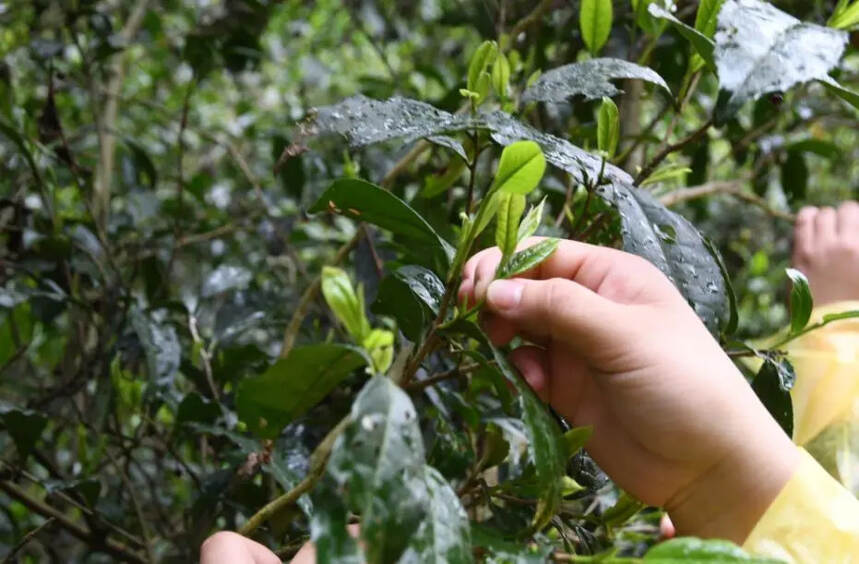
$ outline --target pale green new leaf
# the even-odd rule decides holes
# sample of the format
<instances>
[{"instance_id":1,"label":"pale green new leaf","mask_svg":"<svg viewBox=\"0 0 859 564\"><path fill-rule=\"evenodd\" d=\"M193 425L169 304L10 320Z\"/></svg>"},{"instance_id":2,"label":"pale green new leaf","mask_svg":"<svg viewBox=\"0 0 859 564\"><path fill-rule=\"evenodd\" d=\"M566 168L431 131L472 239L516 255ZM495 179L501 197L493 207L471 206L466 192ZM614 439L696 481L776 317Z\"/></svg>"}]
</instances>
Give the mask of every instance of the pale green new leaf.
<instances>
[{"instance_id":1,"label":"pale green new leaf","mask_svg":"<svg viewBox=\"0 0 859 564\"><path fill-rule=\"evenodd\" d=\"M475 92L479 92L478 83L482 74L486 69L490 65L494 62L498 51L496 41L485 41L477 48L470 61L466 88L470 91Z\"/></svg>"},{"instance_id":2,"label":"pale green new leaf","mask_svg":"<svg viewBox=\"0 0 859 564\"><path fill-rule=\"evenodd\" d=\"M859 25L859 1L854 0L852 3L847 0L841 0L837 6L836 9L827 24L830 27L847 30Z\"/></svg>"},{"instance_id":3,"label":"pale green new leaf","mask_svg":"<svg viewBox=\"0 0 859 564\"><path fill-rule=\"evenodd\" d=\"M616 153L620 137L620 127L619 112L617 107L611 99L607 97L603 97L598 119L598 147L610 160Z\"/></svg>"},{"instance_id":4,"label":"pale green new leaf","mask_svg":"<svg viewBox=\"0 0 859 564\"><path fill-rule=\"evenodd\" d=\"M589 51L594 54L598 53L608 39L610 35L613 17L613 13L612 0L581 0L580 9L579 20L582 37Z\"/></svg>"},{"instance_id":5,"label":"pale green new leaf","mask_svg":"<svg viewBox=\"0 0 859 564\"><path fill-rule=\"evenodd\" d=\"M545 158L539 145L533 141L519 141L509 145L503 150L493 186L499 191L517 194L526 195L535 189L541 180L546 168Z\"/></svg>"},{"instance_id":6,"label":"pale green new leaf","mask_svg":"<svg viewBox=\"0 0 859 564\"><path fill-rule=\"evenodd\" d=\"M526 204L526 199L524 195L506 192L499 192L500 200L497 216L496 231L495 237L496 245L501 249L503 257L502 264L514 253L518 242L518 234L519 222Z\"/></svg>"},{"instance_id":7,"label":"pale green new leaf","mask_svg":"<svg viewBox=\"0 0 859 564\"><path fill-rule=\"evenodd\" d=\"M546 199L544 198L538 205L531 208L522 221L519 226L517 238L517 242L521 242L535 233L541 224L542 220L544 206Z\"/></svg>"},{"instance_id":8,"label":"pale green new leaf","mask_svg":"<svg viewBox=\"0 0 859 564\"><path fill-rule=\"evenodd\" d=\"M543 240L534 245L515 254L509 259L497 273L496 278L503 279L513 277L529 270L537 266L552 255L559 245L559 240L553 238Z\"/></svg>"},{"instance_id":9,"label":"pale green new leaf","mask_svg":"<svg viewBox=\"0 0 859 564\"><path fill-rule=\"evenodd\" d=\"M695 29L707 37L713 39L717 26L719 12L723 4L724 0L701 0L696 14Z\"/></svg>"},{"instance_id":10,"label":"pale green new leaf","mask_svg":"<svg viewBox=\"0 0 859 564\"><path fill-rule=\"evenodd\" d=\"M327 266L323 268L321 279L321 289L324 297L329 307L356 343L361 343L370 331L370 326L365 314L365 309L363 298L356 293L346 272L339 268Z\"/></svg>"},{"instance_id":11,"label":"pale green new leaf","mask_svg":"<svg viewBox=\"0 0 859 564\"><path fill-rule=\"evenodd\" d=\"M493 87L496 93L502 98L506 98L508 93L509 83L511 71L509 62L507 58L503 53L499 53L495 61L492 66L491 74Z\"/></svg>"}]
</instances>

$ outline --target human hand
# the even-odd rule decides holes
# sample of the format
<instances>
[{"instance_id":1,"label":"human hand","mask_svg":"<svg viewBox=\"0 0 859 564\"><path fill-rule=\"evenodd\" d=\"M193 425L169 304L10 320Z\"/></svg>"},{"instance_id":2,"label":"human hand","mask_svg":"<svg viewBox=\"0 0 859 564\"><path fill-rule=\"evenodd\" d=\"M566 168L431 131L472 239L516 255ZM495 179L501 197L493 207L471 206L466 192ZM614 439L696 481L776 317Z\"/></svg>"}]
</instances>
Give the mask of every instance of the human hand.
<instances>
[{"instance_id":1,"label":"human hand","mask_svg":"<svg viewBox=\"0 0 859 564\"><path fill-rule=\"evenodd\" d=\"M667 508L680 534L725 538L742 542L791 475L799 460L798 451L758 400L748 384L679 293L660 271L643 259L619 251L563 240L554 254L534 270L514 280L492 281L501 256L497 247L477 254L466 264L459 299L470 304L486 299L484 323L489 337L498 345L508 344L516 334L537 345L519 347L510 358L536 392L573 425L594 425L594 434L586 449L619 486L649 504Z\"/></svg>"},{"instance_id":2,"label":"human hand","mask_svg":"<svg viewBox=\"0 0 859 564\"><path fill-rule=\"evenodd\" d=\"M838 301L859 299L859 203L849 201L842 204L838 209L809 207L803 208L797 217L793 258L793 266L807 276L816 306L830 304Z\"/></svg>"},{"instance_id":3,"label":"human hand","mask_svg":"<svg viewBox=\"0 0 859 564\"><path fill-rule=\"evenodd\" d=\"M234 532L223 531L215 534L206 539L201 547L200 564L281 564L281 560L276 555L263 545ZM308 564L314 561L310 560L302 564Z\"/></svg>"}]
</instances>

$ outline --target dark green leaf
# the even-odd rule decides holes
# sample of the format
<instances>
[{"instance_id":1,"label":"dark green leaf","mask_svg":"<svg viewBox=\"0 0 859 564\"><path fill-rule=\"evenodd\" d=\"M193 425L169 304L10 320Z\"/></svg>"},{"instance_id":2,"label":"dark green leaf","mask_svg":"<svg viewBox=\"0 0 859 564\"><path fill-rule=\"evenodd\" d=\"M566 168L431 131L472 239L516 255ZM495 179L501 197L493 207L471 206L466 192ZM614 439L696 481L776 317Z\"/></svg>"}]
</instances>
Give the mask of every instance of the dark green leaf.
<instances>
[{"instance_id":1,"label":"dark green leaf","mask_svg":"<svg viewBox=\"0 0 859 564\"><path fill-rule=\"evenodd\" d=\"M23 459L28 455L40 437L48 421L46 417L31 410L18 408L0 403L0 420L15 443L19 456Z\"/></svg>"},{"instance_id":2,"label":"dark green leaf","mask_svg":"<svg viewBox=\"0 0 859 564\"><path fill-rule=\"evenodd\" d=\"M716 41L715 60L720 80L720 87L730 94L716 110L717 123L723 123L740 109L744 103L771 92L783 92L798 84L816 80L829 81L828 72L837 65L844 52L848 38L845 32L802 22L766 3L755 0L726 0L719 14Z\"/></svg>"},{"instance_id":3,"label":"dark green leaf","mask_svg":"<svg viewBox=\"0 0 859 564\"><path fill-rule=\"evenodd\" d=\"M792 283L790 298L791 332L796 333L805 328L810 319L813 307L813 300L808 281L804 274L795 269L790 268L785 270Z\"/></svg>"},{"instance_id":4,"label":"dark green leaf","mask_svg":"<svg viewBox=\"0 0 859 564\"><path fill-rule=\"evenodd\" d=\"M255 434L264 438L275 438L285 425L304 413L318 403L347 376L357 369L369 364L361 350L351 346L334 344L319 344L303 347L294 348L287 357L276 361L264 374L243 380L239 385L236 400L238 414Z\"/></svg>"},{"instance_id":5,"label":"dark green leaf","mask_svg":"<svg viewBox=\"0 0 859 564\"><path fill-rule=\"evenodd\" d=\"M582 0L580 5L579 20L580 28L584 42L590 52L594 54L599 52L608 39L611 31L613 16L612 0Z\"/></svg>"},{"instance_id":6,"label":"dark green leaf","mask_svg":"<svg viewBox=\"0 0 859 564\"><path fill-rule=\"evenodd\" d=\"M88 507L93 508L98 500L101 493L101 484L99 480L95 478L66 481L52 481L42 482L48 494L58 491L83 500Z\"/></svg>"},{"instance_id":7,"label":"dark green leaf","mask_svg":"<svg viewBox=\"0 0 859 564\"><path fill-rule=\"evenodd\" d=\"M417 245L416 254L429 253L435 264L448 266L451 248L420 215L404 202L389 192L373 184L357 179L340 179L331 184L309 211L313 213L328 211L377 225L407 239Z\"/></svg>"},{"instance_id":8,"label":"dark green leaf","mask_svg":"<svg viewBox=\"0 0 859 564\"><path fill-rule=\"evenodd\" d=\"M562 499L563 478L566 474L565 469L567 454L566 446L557 423L546 407L513 367L509 363L504 354L495 347L484 337L485 341L490 348L498 367L509 383L513 385L518 393L518 401L529 443L528 452L536 470L536 476L539 493L537 509L533 519L533 529L541 529L554 515Z\"/></svg>"},{"instance_id":9,"label":"dark green leaf","mask_svg":"<svg viewBox=\"0 0 859 564\"><path fill-rule=\"evenodd\" d=\"M137 309L133 309L131 313L131 322L146 356L147 369L150 380L156 385L165 385L170 383L180 367L181 349L175 327L159 321L152 315L148 315Z\"/></svg>"},{"instance_id":10,"label":"dark green leaf","mask_svg":"<svg viewBox=\"0 0 859 564\"><path fill-rule=\"evenodd\" d=\"M558 239L551 238L545 239L513 255L507 263L498 271L497 278L501 279L513 277L523 273L537 266L551 256L555 251L560 243Z\"/></svg>"},{"instance_id":11,"label":"dark green leaf","mask_svg":"<svg viewBox=\"0 0 859 564\"><path fill-rule=\"evenodd\" d=\"M779 424L788 436L792 437L794 425L792 399L789 391L784 384L785 372L781 370L777 362L767 359L754 379L752 386L754 391L771 415Z\"/></svg>"},{"instance_id":12,"label":"dark green leaf","mask_svg":"<svg viewBox=\"0 0 859 564\"><path fill-rule=\"evenodd\" d=\"M646 507L644 503L641 502L625 492L622 492L615 504L606 510L601 516L604 526L611 528L617 527L624 524Z\"/></svg>"},{"instance_id":13,"label":"dark green leaf","mask_svg":"<svg viewBox=\"0 0 859 564\"><path fill-rule=\"evenodd\" d=\"M523 93L523 102L538 101L561 103L574 96L581 95L587 100L593 100L605 97L613 97L621 93L609 80L636 79L647 81L663 89L670 95L671 91L664 79L653 70L621 59L607 58L597 58L556 68L543 73L536 82Z\"/></svg>"},{"instance_id":14,"label":"dark green leaf","mask_svg":"<svg viewBox=\"0 0 859 564\"><path fill-rule=\"evenodd\" d=\"M438 312L445 290L444 284L431 270L415 265L406 265L384 278L380 286L377 298L371 309L376 315L387 315L394 318L403 334L412 341L417 341L428 324Z\"/></svg>"},{"instance_id":15,"label":"dark green leaf","mask_svg":"<svg viewBox=\"0 0 859 564\"><path fill-rule=\"evenodd\" d=\"M809 177L809 171L804 154L795 150L789 150L786 159L781 168L781 179L783 191L787 197L789 202L793 202L804 199L807 193Z\"/></svg>"},{"instance_id":16,"label":"dark green leaf","mask_svg":"<svg viewBox=\"0 0 859 564\"><path fill-rule=\"evenodd\" d=\"M185 396L179 405L176 418L176 423L179 424L187 422L206 423L211 424L221 415L221 411L217 404L195 392L191 392Z\"/></svg>"},{"instance_id":17,"label":"dark green leaf","mask_svg":"<svg viewBox=\"0 0 859 564\"><path fill-rule=\"evenodd\" d=\"M601 187L599 191L603 198L615 204L620 212L624 250L646 258L668 276L690 303L712 333L717 334L729 324L730 310L727 292L727 284L714 249L706 241L693 225L681 216L669 210L653 198L648 192L628 186L615 184Z\"/></svg>"},{"instance_id":18,"label":"dark green leaf","mask_svg":"<svg viewBox=\"0 0 859 564\"><path fill-rule=\"evenodd\" d=\"M750 556L739 547L727 541L719 540L703 540L695 538L676 538L658 544L649 550L642 560L649 564L724 563L741 562L749 564L776 564L781 561Z\"/></svg>"},{"instance_id":19,"label":"dark green leaf","mask_svg":"<svg viewBox=\"0 0 859 564\"><path fill-rule=\"evenodd\" d=\"M693 47L710 68L715 68L715 61L714 56L715 44L711 38L702 31L689 26L678 19L670 12L653 2L649 7L649 13L654 17L665 20L672 24L677 30Z\"/></svg>"},{"instance_id":20,"label":"dark green leaf","mask_svg":"<svg viewBox=\"0 0 859 564\"><path fill-rule=\"evenodd\" d=\"M425 477L424 449L415 409L408 395L387 378L376 376L367 383L352 406L350 423L335 443L328 465L322 491L336 491L349 510L361 515L361 536L367 562L379 564L396 561L406 549L428 512L430 499ZM342 514L344 507L331 506L330 500L317 498L314 494L315 511L325 514ZM317 542L332 531L318 530L314 527L314 538ZM320 560L333 561L325 556L320 545ZM343 519L331 519L335 524Z\"/></svg>"},{"instance_id":21,"label":"dark green leaf","mask_svg":"<svg viewBox=\"0 0 859 564\"><path fill-rule=\"evenodd\" d=\"M417 562L433 564L464 564L473 562L471 547L470 529L468 517L457 495L440 473L430 466L425 466L425 482L429 499L427 513L400 562Z\"/></svg>"}]
</instances>

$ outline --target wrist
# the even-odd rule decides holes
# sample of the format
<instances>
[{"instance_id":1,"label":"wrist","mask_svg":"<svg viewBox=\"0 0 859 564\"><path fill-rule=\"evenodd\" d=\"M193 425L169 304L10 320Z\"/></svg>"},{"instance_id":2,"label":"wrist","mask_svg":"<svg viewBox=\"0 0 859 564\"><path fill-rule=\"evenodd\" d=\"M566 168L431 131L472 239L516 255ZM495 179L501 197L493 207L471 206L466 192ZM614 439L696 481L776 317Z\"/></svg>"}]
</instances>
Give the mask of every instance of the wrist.
<instances>
[{"instance_id":1,"label":"wrist","mask_svg":"<svg viewBox=\"0 0 859 564\"><path fill-rule=\"evenodd\" d=\"M800 451L773 421L769 420L764 424L765 432L754 433L742 440L714 465L676 495L666 505L666 509L674 522L680 535L726 539L741 545L793 475L800 463Z\"/></svg>"}]
</instances>

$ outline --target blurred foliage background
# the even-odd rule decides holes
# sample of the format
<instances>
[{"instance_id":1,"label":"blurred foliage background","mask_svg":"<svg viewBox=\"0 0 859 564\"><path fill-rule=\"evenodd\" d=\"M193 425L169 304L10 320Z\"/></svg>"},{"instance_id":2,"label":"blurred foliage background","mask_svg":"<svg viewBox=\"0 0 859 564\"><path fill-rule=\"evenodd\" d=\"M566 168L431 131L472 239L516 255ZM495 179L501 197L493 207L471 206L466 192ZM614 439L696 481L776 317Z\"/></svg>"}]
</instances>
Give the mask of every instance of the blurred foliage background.
<instances>
[{"instance_id":1,"label":"blurred foliage background","mask_svg":"<svg viewBox=\"0 0 859 564\"><path fill-rule=\"evenodd\" d=\"M379 182L410 146L375 148L351 154L336 139L315 144L273 173L284 149L302 136L298 123L316 108L359 92L374 98L408 95L454 113L459 108L469 56L482 40L513 31L515 80L523 84L533 72L587 58L578 24L578 1L456 0L163 0L18 0L0 2L0 417L0 552L25 561L86 562L113 560L189 561L204 538L217 528L232 528L304 474L309 451L349 406L350 394L340 390L272 443L248 437L233 412L232 395L240 379L262 371L280 351L283 329L304 287L356 228L346 220L312 220L303 211L334 177L355 174ZM689 170L662 183L656 192L723 182L756 200L723 193L684 202L676 207L722 250L739 300L741 337L759 337L786 323L784 267L790 262L792 214L805 204L830 205L858 196L856 110L814 85L760 100L723 128L671 158ZM704 75L678 122L666 98L631 81L620 101L625 169L635 171L670 133L690 132L705 121L716 97L716 79ZM629 1L616 1L614 28L602 54L651 65L678 92L689 64L689 44L671 28L655 38L636 29ZM530 117L548 131L588 148L596 146L595 102L532 108ZM415 198L426 178L444 173L445 162L432 152L398 177L394 190L441 226L457 218L453 200ZM376 236L377 246L360 242L352 264L371 302L379 282L378 255L391 252ZM805 21L825 23L836 1L775 1L775 5ZM305 343L329 339L334 324L323 304L315 304L300 337ZM293 539L284 555L304 539L307 524L297 520L270 534ZM543 182L550 203L564 202L565 179L557 173ZM838 80L856 88L859 60L851 48ZM679 1L675 14L685 21L694 16L697 2Z\"/></svg>"}]
</instances>

